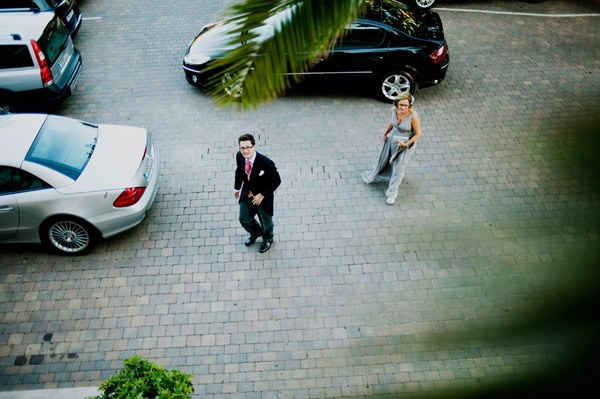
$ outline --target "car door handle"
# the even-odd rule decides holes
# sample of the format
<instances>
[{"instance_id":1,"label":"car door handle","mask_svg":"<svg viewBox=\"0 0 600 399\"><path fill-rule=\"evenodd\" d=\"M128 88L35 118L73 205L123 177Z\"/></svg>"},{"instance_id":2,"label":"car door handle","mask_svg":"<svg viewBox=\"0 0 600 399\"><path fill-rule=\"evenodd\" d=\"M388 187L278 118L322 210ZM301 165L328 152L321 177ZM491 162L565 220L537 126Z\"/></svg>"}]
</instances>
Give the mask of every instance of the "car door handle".
<instances>
[{"instance_id":1,"label":"car door handle","mask_svg":"<svg viewBox=\"0 0 600 399\"><path fill-rule=\"evenodd\" d=\"M0 207L0 213L6 213L10 212L14 210L14 207L9 205L8 206L4 206Z\"/></svg>"},{"instance_id":2,"label":"car door handle","mask_svg":"<svg viewBox=\"0 0 600 399\"><path fill-rule=\"evenodd\" d=\"M379 61L383 60L384 57L382 56L372 56L374 57L369 57L370 60L375 61Z\"/></svg>"}]
</instances>

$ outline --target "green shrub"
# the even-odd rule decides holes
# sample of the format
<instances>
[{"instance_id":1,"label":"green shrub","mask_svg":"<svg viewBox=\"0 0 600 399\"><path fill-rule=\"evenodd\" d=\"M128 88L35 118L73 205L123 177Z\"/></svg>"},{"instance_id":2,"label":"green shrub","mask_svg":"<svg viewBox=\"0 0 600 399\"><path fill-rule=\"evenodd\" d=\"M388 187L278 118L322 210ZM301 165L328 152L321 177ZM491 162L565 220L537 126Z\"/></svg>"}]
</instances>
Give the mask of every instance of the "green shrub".
<instances>
[{"instance_id":1,"label":"green shrub","mask_svg":"<svg viewBox=\"0 0 600 399\"><path fill-rule=\"evenodd\" d=\"M191 395L194 391L190 374L184 373L177 370L169 371L137 355L129 358L124 361L124 367L115 375L109 378L100 385L99 390L103 392L101 395L87 399L191 399Z\"/></svg>"}]
</instances>

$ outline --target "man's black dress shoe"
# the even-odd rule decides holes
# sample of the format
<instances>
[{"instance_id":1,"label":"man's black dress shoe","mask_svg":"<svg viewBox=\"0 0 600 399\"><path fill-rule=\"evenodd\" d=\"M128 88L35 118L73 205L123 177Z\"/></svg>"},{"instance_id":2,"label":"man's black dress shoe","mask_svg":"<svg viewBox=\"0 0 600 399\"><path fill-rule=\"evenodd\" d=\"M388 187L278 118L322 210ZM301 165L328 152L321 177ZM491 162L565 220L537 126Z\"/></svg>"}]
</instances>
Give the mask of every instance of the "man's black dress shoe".
<instances>
[{"instance_id":1,"label":"man's black dress shoe","mask_svg":"<svg viewBox=\"0 0 600 399\"><path fill-rule=\"evenodd\" d=\"M259 252L262 253L266 252L270 249L272 245L272 241L267 241L262 243L259 249Z\"/></svg>"},{"instance_id":2,"label":"man's black dress shoe","mask_svg":"<svg viewBox=\"0 0 600 399\"><path fill-rule=\"evenodd\" d=\"M255 243L258 237L254 236L249 236L251 237L247 238L244 244L246 245L244 246L249 246Z\"/></svg>"}]
</instances>

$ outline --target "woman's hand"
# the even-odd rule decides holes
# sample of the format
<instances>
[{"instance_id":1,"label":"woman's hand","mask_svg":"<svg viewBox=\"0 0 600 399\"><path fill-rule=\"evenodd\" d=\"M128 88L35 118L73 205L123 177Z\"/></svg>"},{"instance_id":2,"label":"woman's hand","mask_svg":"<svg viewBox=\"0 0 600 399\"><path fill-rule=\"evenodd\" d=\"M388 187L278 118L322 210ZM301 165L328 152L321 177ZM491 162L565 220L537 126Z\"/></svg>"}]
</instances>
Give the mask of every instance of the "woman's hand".
<instances>
[{"instance_id":1,"label":"woman's hand","mask_svg":"<svg viewBox=\"0 0 600 399\"><path fill-rule=\"evenodd\" d=\"M401 148L408 148L409 146L408 141L406 142L398 141L397 146Z\"/></svg>"},{"instance_id":2,"label":"woman's hand","mask_svg":"<svg viewBox=\"0 0 600 399\"><path fill-rule=\"evenodd\" d=\"M383 136L382 141L385 142L387 141L388 135L386 132Z\"/></svg>"}]
</instances>

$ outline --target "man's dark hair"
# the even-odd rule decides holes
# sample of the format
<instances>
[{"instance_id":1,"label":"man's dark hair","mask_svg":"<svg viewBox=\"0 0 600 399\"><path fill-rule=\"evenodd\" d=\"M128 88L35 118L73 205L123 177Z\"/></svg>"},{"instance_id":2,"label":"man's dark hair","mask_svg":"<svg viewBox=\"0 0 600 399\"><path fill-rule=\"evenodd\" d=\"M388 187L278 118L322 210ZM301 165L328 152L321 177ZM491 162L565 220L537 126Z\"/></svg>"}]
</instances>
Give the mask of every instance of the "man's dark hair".
<instances>
[{"instance_id":1,"label":"man's dark hair","mask_svg":"<svg viewBox=\"0 0 600 399\"><path fill-rule=\"evenodd\" d=\"M255 145L255 139L253 135L249 133L248 133L241 135L238 140L238 144L239 143L243 141L250 141L252 145Z\"/></svg>"}]
</instances>

